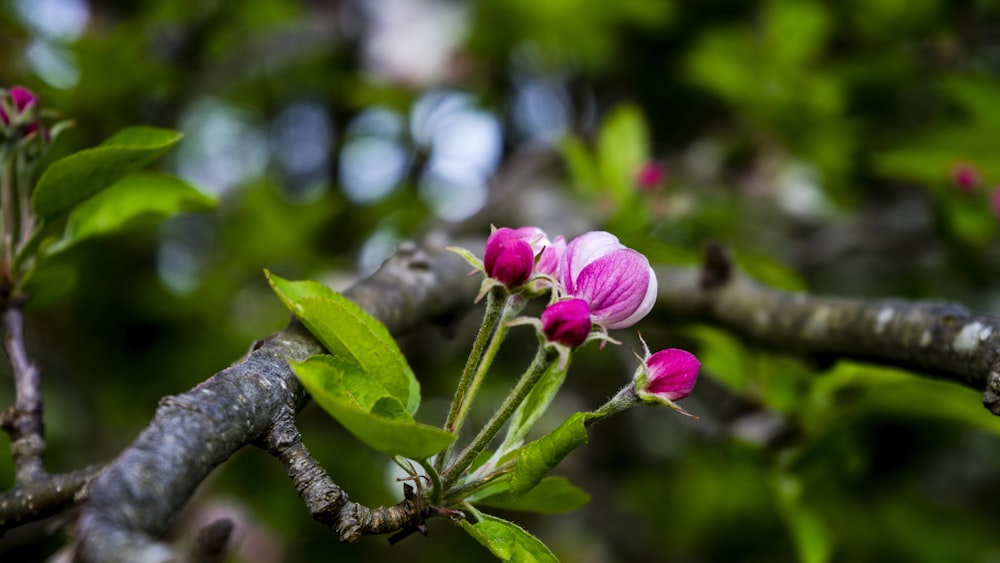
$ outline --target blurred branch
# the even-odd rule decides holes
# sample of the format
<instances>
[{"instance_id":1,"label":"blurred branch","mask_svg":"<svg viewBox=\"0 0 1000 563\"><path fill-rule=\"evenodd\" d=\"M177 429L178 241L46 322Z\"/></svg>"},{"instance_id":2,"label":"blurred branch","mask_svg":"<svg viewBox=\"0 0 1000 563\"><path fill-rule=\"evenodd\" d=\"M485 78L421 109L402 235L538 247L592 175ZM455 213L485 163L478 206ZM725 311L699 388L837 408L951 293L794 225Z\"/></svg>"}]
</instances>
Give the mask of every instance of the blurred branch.
<instances>
[{"instance_id":1,"label":"blurred branch","mask_svg":"<svg viewBox=\"0 0 1000 563\"><path fill-rule=\"evenodd\" d=\"M723 247L709 246L702 269L657 267L660 284L656 312L665 320L687 319L716 324L756 344L774 349L782 353L806 355L827 362L839 359L851 359L893 366L953 381L984 392L983 405L994 414L1000 415L1000 318L973 313L958 304L894 299L869 300L819 296L782 291L761 285L736 268Z\"/></svg>"},{"instance_id":2,"label":"blurred branch","mask_svg":"<svg viewBox=\"0 0 1000 563\"><path fill-rule=\"evenodd\" d=\"M308 455L290 420L306 402L306 394L288 366L289 360L300 360L324 350L305 328L294 320L287 328L255 346L245 360L217 374L186 393L163 399L152 422L92 483L75 530L75 559L83 561L168 561L176 556L169 546L158 541L187 499L214 468L247 444L260 443L286 464L298 490L310 505L310 509L348 541L367 533L382 533L411 526L410 515L420 512L406 499L398 506L371 510L350 502ZM427 237L426 250L407 243L373 276L344 293L388 326L394 335L470 304L477 281L466 276L469 267L461 259L445 250L433 232Z\"/></svg>"},{"instance_id":3,"label":"blurred branch","mask_svg":"<svg viewBox=\"0 0 1000 563\"><path fill-rule=\"evenodd\" d=\"M12 454L16 470L16 482L30 481L45 474L42 462L45 447L43 435L44 431L40 376L39 371L27 354L24 339L22 304L12 299L6 299L3 306L4 331L3 346L11 365L15 384L15 404L4 411L0 425L10 435Z\"/></svg>"},{"instance_id":4,"label":"blurred branch","mask_svg":"<svg viewBox=\"0 0 1000 563\"><path fill-rule=\"evenodd\" d=\"M0 538L9 530L23 524L45 518L59 513L73 505L77 500L77 494L82 490L86 483L98 473L100 466L93 466L68 473L53 475L45 474L27 482L18 482L14 487L0 495Z\"/></svg>"}]
</instances>

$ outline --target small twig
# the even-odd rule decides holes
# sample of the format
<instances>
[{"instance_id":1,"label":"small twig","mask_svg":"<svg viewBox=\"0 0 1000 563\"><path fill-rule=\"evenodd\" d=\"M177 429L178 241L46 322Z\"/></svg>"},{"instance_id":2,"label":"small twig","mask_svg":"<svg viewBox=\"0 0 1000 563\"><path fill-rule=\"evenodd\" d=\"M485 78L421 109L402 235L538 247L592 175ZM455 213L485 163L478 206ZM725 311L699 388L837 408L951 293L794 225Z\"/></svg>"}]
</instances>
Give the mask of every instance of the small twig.
<instances>
[{"instance_id":1,"label":"small twig","mask_svg":"<svg viewBox=\"0 0 1000 563\"><path fill-rule=\"evenodd\" d=\"M272 428L257 444L284 464L298 494L314 519L333 529L344 542L353 543L364 535L396 532L401 530L418 529L423 525L425 503L422 495L415 493L412 485L404 484L404 500L394 506L370 508L349 500L347 495L330 477L324 468L311 455L302 441L301 436L294 423L294 413L289 412L276 420Z\"/></svg>"},{"instance_id":2,"label":"small twig","mask_svg":"<svg viewBox=\"0 0 1000 563\"><path fill-rule=\"evenodd\" d=\"M3 314L5 331L3 341L3 346L11 365L15 382L15 404L3 413L0 425L10 435L12 455L15 464L17 481L31 481L45 474L42 459L45 450L42 399L40 388L40 374L38 368L30 359L25 348L23 324L23 314L20 303L8 302Z\"/></svg>"},{"instance_id":3,"label":"small twig","mask_svg":"<svg viewBox=\"0 0 1000 563\"><path fill-rule=\"evenodd\" d=\"M100 470L101 466L94 466L64 474L48 475L31 482L16 484L13 488L0 495L0 538L9 530L26 523L42 519L60 512L80 500L78 495L84 487Z\"/></svg>"}]
</instances>

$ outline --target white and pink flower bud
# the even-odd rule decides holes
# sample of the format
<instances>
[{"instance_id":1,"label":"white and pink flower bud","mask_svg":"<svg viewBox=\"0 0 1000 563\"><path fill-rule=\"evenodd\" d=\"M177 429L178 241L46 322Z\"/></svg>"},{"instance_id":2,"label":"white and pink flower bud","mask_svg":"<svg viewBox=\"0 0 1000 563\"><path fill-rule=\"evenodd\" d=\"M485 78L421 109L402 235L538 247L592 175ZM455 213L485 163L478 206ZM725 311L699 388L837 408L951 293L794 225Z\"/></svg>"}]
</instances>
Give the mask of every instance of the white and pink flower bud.
<instances>
[{"instance_id":1,"label":"white and pink flower bud","mask_svg":"<svg viewBox=\"0 0 1000 563\"><path fill-rule=\"evenodd\" d=\"M651 311L656 298L657 286L656 276L645 256L622 245L614 235L601 231L592 231L578 237L568 244L562 256L559 273L561 283L566 294L585 300L589 306L592 321L607 329L625 328L634 325Z\"/></svg>"},{"instance_id":2,"label":"white and pink flower bud","mask_svg":"<svg viewBox=\"0 0 1000 563\"><path fill-rule=\"evenodd\" d=\"M686 416L693 416L674 403L690 395L696 383L701 362L691 353L680 349L666 349L651 355L644 341L645 357L640 359L640 365L637 369L633 378L633 386L636 398L647 404L667 406Z\"/></svg>"},{"instance_id":3,"label":"white and pink flower bud","mask_svg":"<svg viewBox=\"0 0 1000 563\"><path fill-rule=\"evenodd\" d=\"M692 353L679 349L665 349L647 357L637 371L636 378L636 392L646 402L659 402L663 399L670 401L676 401L687 397L694 388L700 367L700 362Z\"/></svg>"},{"instance_id":4,"label":"white and pink flower bud","mask_svg":"<svg viewBox=\"0 0 1000 563\"><path fill-rule=\"evenodd\" d=\"M572 349L580 346L586 341L592 326L589 307L586 301L579 299L562 300L548 306L541 314L542 331L549 342L558 343Z\"/></svg>"}]
</instances>

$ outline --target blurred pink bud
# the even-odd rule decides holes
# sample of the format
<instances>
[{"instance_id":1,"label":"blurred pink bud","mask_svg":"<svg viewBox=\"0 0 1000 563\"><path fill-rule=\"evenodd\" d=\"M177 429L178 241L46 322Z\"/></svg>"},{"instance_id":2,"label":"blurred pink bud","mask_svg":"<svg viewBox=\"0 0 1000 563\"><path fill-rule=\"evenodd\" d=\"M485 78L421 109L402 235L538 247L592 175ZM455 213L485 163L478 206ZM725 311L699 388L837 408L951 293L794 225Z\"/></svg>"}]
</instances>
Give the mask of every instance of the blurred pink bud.
<instances>
[{"instance_id":1,"label":"blurred pink bud","mask_svg":"<svg viewBox=\"0 0 1000 563\"><path fill-rule=\"evenodd\" d=\"M549 306L542 312L541 317L543 331L548 341L562 344L572 349L581 345L586 339L590 332L592 326L589 308L586 301L579 298L557 302Z\"/></svg>"},{"instance_id":2,"label":"blurred pink bud","mask_svg":"<svg viewBox=\"0 0 1000 563\"><path fill-rule=\"evenodd\" d=\"M34 104L37 98L33 92L21 86L14 86L7 91L14 105L15 117L22 115L26 111ZM11 119L1 105L0 108L0 121L2 121L4 126L9 126ZM37 124L32 125L37 129Z\"/></svg>"},{"instance_id":3,"label":"blurred pink bud","mask_svg":"<svg viewBox=\"0 0 1000 563\"><path fill-rule=\"evenodd\" d=\"M641 188L645 190L652 190L660 187L663 183L666 177L666 171L663 165L654 161L650 161L641 166L635 175L635 183Z\"/></svg>"},{"instance_id":4,"label":"blurred pink bud","mask_svg":"<svg viewBox=\"0 0 1000 563\"><path fill-rule=\"evenodd\" d=\"M560 264L560 276L565 292L569 295L585 300L590 308L591 320L607 329L624 328L635 324L649 313L655 301L657 288L656 277L645 256L622 245L614 235L601 231L591 231L575 239L567 245Z\"/></svg>"},{"instance_id":5,"label":"blurred pink bud","mask_svg":"<svg viewBox=\"0 0 1000 563\"><path fill-rule=\"evenodd\" d=\"M952 170L952 180L956 187L965 191L974 191L979 187L981 180L981 176L979 170L975 165L966 162L962 162L955 165Z\"/></svg>"},{"instance_id":6,"label":"blurred pink bud","mask_svg":"<svg viewBox=\"0 0 1000 563\"><path fill-rule=\"evenodd\" d=\"M666 349L653 354L645 359L637 370L635 379L637 395L646 402L660 403L677 401L688 396L694 388L700 367L700 362L694 355L684 350L676 349Z\"/></svg>"},{"instance_id":7,"label":"blurred pink bud","mask_svg":"<svg viewBox=\"0 0 1000 563\"><path fill-rule=\"evenodd\" d=\"M483 263L487 276L500 282L506 287L511 288L519 287L525 284L531 276L534 266L534 252L531 246L517 230L504 227L493 232L488 239L486 244Z\"/></svg>"},{"instance_id":8,"label":"blurred pink bud","mask_svg":"<svg viewBox=\"0 0 1000 563\"><path fill-rule=\"evenodd\" d=\"M26 110L29 106L35 102L37 98L33 92L26 88L19 86L15 86L10 89L9 92L15 104L16 110L20 113Z\"/></svg>"}]
</instances>

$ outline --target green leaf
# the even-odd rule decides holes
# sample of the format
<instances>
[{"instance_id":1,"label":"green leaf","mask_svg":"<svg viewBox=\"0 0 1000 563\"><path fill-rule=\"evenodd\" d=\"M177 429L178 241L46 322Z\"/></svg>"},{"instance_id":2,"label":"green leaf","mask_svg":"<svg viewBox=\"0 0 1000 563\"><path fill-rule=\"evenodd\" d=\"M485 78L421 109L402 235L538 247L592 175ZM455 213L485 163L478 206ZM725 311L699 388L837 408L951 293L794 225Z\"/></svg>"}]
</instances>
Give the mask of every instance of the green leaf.
<instances>
[{"instance_id":1,"label":"green leaf","mask_svg":"<svg viewBox=\"0 0 1000 563\"><path fill-rule=\"evenodd\" d=\"M32 208L41 219L51 219L67 211L158 158L179 141L182 135L178 132L148 127L133 127L121 131L97 147L77 152L57 161L47 168L37 183L32 199Z\"/></svg>"},{"instance_id":2,"label":"green leaf","mask_svg":"<svg viewBox=\"0 0 1000 563\"><path fill-rule=\"evenodd\" d=\"M618 107L605 119L600 131L598 141L598 151L599 165L604 183L611 190L615 200L620 204L632 197L635 192L633 178L641 166L650 159L649 134L643 115L637 106L626 104Z\"/></svg>"},{"instance_id":3,"label":"green leaf","mask_svg":"<svg viewBox=\"0 0 1000 563\"><path fill-rule=\"evenodd\" d=\"M27 279L23 290L29 297L27 305L30 310L44 307L55 302L69 294L76 286L79 277L77 265L60 260L46 260L40 264L37 270L33 271L31 276Z\"/></svg>"},{"instance_id":4,"label":"green leaf","mask_svg":"<svg viewBox=\"0 0 1000 563\"><path fill-rule=\"evenodd\" d=\"M503 444L496 451L504 453L521 445L533 426L544 413L560 388L568 370L568 364L561 369L557 363L552 363L522 403L517 408L511 418Z\"/></svg>"},{"instance_id":5,"label":"green leaf","mask_svg":"<svg viewBox=\"0 0 1000 563\"><path fill-rule=\"evenodd\" d=\"M348 299L324 285L311 281L288 281L269 272L265 272L273 289L293 314L297 316L330 353L355 363L382 385L389 394L404 404L407 412L411 414L415 413L420 403L420 386L394 339L384 325Z\"/></svg>"},{"instance_id":6,"label":"green leaf","mask_svg":"<svg viewBox=\"0 0 1000 563\"><path fill-rule=\"evenodd\" d=\"M796 476L785 473L779 473L773 477L771 485L775 497L778 510L786 524L796 547L800 563L824 563L832 559L834 548L833 536L829 526L818 511L804 503L802 497L802 484Z\"/></svg>"},{"instance_id":7,"label":"green leaf","mask_svg":"<svg viewBox=\"0 0 1000 563\"><path fill-rule=\"evenodd\" d=\"M748 392L754 384L753 376L754 372L752 355L741 340L722 330L706 326L698 326L685 332L700 343L699 354L703 372L733 391L738 392Z\"/></svg>"},{"instance_id":8,"label":"green leaf","mask_svg":"<svg viewBox=\"0 0 1000 563\"><path fill-rule=\"evenodd\" d=\"M566 478L550 476L545 478L537 485L528 492L521 494L515 494L507 489L475 501L476 504L500 509L532 512L550 514L567 512L578 509L588 503L591 497L587 492L571 484Z\"/></svg>"},{"instance_id":9,"label":"green leaf","mask_svg":"<svg viewBox=\"0 0 1000 563\"><path fill-rule=\"evenodd\" d=\"M571 451L588 442L588 438L585 425L586 421L597 416L593 413L583 413L579 412L572 415L553 431L526 445L517 451L517 461L511 474L510 489L515 494L522 494L532 489Z\"/></svg>"},{"instance_id":10,"label":"green leaf","mask_svg":"<svg viewBox=\"0 0 1000 563\"><path fill-rule=\"evenodd\" d=\"M986 79L970 76L952 76L943 81L942 88L968 111L969 116L973 122L984 123L993 128L1000 127L1000 116L997 115L996 108L1000 101L1000 87L991 79Z\"/></svg>"},{"instance_id":11,"label":"green leaf","mask_svg":"<svg viewBox=\"0 0 1000 563\"><path fill-rule=\"evenodd\" d=\"M557 559L548 548L539 540L515 524L490 515L477 512L478 522L474 525L465 520L459 523L467 533L488 549L501 561L516 563L558 563Z\"/></svg>"},{"instance_id":12,"label":"green leaf","mask_svg":"<svg viewBox=\"0 0 1000 563\"><path fill-rule=\"evenodd\" d=\"M398 455L413 459L425 459L443 450L455 440L455 435L434 427L415 422L397 398L390 395L386 389L360 366L349 360L328 355L312 356L304 362L291 364L292 369L316 403L359 439L376 450L392 455Z\"/></svg>"},{"instance_id":13,"label":"green leaf","mask_svg":"<svg viewBox=\"0 0 1000 563\"><path fill-rule=\"evenodd\" d=\"M203 194L186 182L176 177L157 173L141 173L129 176L77 206L70 214L62 239L45 250L49 254L60 252L85 239L109 234L132 227L156 222L181 212L209 211L215 206L216 200Z\"/></svg>"},{"instance_id":14,"label":"green leaf","mask_svg":"<svg viewBox=\"0 0 1000 563\"><path fill-rule=\"evenodd\" d=\"M569 135L560 142L559 149L572 177L574 187L583 195L592 196L600 190L601 184L600 174L595 160L580 137Z\"/></svg>"}]
</instances>

